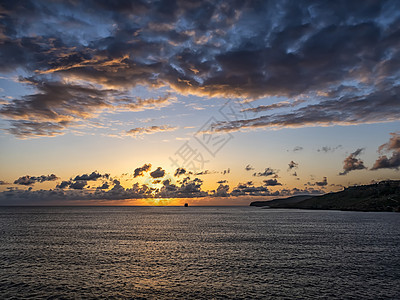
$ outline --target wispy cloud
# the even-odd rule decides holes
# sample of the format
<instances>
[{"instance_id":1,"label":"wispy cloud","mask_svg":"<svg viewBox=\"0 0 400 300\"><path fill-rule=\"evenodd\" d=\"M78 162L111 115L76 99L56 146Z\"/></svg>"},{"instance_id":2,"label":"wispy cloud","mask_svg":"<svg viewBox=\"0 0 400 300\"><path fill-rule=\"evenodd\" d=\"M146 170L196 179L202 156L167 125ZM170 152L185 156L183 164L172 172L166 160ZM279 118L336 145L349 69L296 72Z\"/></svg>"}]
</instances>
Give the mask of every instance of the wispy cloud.
<instances>
[{"instance_id":1,"label":"wispy cloud","mask_svg":"<svg viewBox=\"0 0 400 300\"><path fill-rule=\"evenodd\" d=\"M127 135L132 135L130 136L138 137L147 134L153 134L163 132L174 131L178 129L178 127L175 127L167 125L163 125L159 126L155 125L154 126L148 127L139 127L131 129L126 132Z\"/></svg>"},{"instance_id":2,"label":"wispy cloud","mask_svg":"<svg viewBox=\"0 0 400 300\"><path fill-rule=\"evenodd\" d=\"M268 167L269 168L264 168L266 169L262 172L257 172L253 173L253 176L262 177L274 176L274 178L278 177L277 173L278 171Z\"/></svg>"}]
</instances>

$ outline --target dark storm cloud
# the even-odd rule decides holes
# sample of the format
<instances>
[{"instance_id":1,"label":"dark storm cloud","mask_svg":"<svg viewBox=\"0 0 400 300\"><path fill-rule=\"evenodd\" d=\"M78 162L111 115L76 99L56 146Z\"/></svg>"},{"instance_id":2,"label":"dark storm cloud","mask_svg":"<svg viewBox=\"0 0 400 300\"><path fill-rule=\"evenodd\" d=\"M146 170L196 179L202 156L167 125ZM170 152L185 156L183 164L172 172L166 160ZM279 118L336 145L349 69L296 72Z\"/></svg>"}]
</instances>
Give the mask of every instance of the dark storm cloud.
<instances>
[{"instance_id":1,"label":"dark storm cloud","mask_svg":"<svg viewBox=\"0 0 400 300\"><path fill-rule=\"evenodd\" d=\"M361 148L359 149L358 149L347 157L346 158L343 163L343 172L339 173L339 175L345 175L351 171L355 170L359 170L366 169L365 165L364 167L364 163L361 159L357 158L363 151L365 149Z\"/></svg>"},{"instance_id":2,"label":"dark storm cloud","mask_svg":"<svg viewBox=\"0 0 400 300\"><path fill-rule=\"evenodd\" d=\"M148 172L150 170L152 165L149 163L150 164L145 164L141 167L135 169L134 172L134 178L138 177L139 176L143 176L144 174L144 172Z\"/></svg>"},{"instance_id":3,"label":"dark storm cloud","mask_svg":"<svg viewBox=\"0 0 400 300\"><path fill-rule=\"evenodd\" d=\"M264 177L270 176L274 176L275 178L279 175L277 175L277 171L268 167L269 168L267 168L262 172L257 172L252 175L255 176L259 176L257 177L266 176Z\"/></svg>"},{"instance_id":4,"label":"dark storm cloud","mask_svg":"<svg viewBox=\"0 0 400 300\"><path fill-rule=\"evenodd\" d=\"M220 124L219 130L231 131L242 128L307 126L380 122L400 119L400 105L397 100L400 59L399 17L400 5L399 1L311 1L307 0L297 1L159 1L155 2L103 1L37 1L2 1L0 25L0 68L4 73L20 69L30 75L80 79L112 88L131 88L141 84L153 87L169 86L179 92L206 95L230 95L253 98L267 96L290 97L292 105L300 95L308 95L306 103L290 112L265 115L252 119ZM67 93L66 99L72 106L83 108L70 112L66 106L56 106L70 113L61 113L48 104L43 111L34 110L29 122L49 122L62 128L48 130L50 135L58 134L66 125L59 122L77 118L77 112L93 113L94 107L108 107L110 101L91 90L83 92L92 96L75 101L75 96ZM24 115L22 107L32 104L29 99L19 99L23 102L13 102L2 112L9 118ZM257 106L256 111L269 111L286 103ZM11 133L24 136L18 123Z\"/></svg>"},{"instance_id":5,"label":"dark storm cloud","mask_svg":"<svg viewBox=\"0 0 400 300\"><path fill-rule=\"evenodd\" d=\"M394 169L398 170L400 166L400 134L398 133L391 133L391 137L388 143L386 143L380 146L378 150L380 153L393 151L390 157L386 155L381 155L375 162L371 170L384 169L382 168Z\"/></svg>"},{"instance_id":6,"label":"dark storm cloud","mask_svg":"<svg viewBox=\"0 0 400 300\"><path fill-rule=\"evenodd\" d=\"M150 175L153 178L159 178L164 177L165 173L165 169L164 171L161 167L158 167L155 171L151 172Z\"/></svg>"},{"instance_id":7,"label":"dark storm cloud","mask_svg":"<svg viewBox=\"0 0 400 300\"><path fill-rule=\"evenodd\" d=\"M14 184L25 185L32 185L38 182L53 181L60 179L54 174L50 174L52 175L30 176L28 175L20 177L14 181Z\"/></svg>"}]
</instances>

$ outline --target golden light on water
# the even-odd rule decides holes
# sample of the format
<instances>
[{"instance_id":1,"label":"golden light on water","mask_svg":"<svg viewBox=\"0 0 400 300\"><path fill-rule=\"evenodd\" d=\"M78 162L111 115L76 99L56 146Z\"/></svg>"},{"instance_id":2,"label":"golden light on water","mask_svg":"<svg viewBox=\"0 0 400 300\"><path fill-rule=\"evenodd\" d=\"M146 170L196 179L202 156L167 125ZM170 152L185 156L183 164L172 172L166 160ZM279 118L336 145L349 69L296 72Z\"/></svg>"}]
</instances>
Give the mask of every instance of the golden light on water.
<instances>
[{"instance_id":1,"label":"golden light on water","mask_svg":"<svg viewBox=\"0 0 400 300\"><path fill-rule=\"evenodd\" d=\"M182 198L147 198L145 199L130 199L120 203L120 204L117 205L123 205L142 206L182 206L186 203L188 203L188 201Z\"/></svg>"}]
</instances>

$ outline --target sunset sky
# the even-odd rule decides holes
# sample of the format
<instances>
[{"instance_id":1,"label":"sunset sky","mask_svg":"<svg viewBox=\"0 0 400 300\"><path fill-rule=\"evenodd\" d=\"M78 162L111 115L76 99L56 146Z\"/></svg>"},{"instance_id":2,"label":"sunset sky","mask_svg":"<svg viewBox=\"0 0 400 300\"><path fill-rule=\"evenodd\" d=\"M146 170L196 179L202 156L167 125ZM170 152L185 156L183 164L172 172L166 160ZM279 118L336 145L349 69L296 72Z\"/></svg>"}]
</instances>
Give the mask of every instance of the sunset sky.
<instances>
[{"instance_id":1,"label":"sunset sky","mask_svg":"<svg viewBox=\"0 0 400 300\"><path fill-rule=\"evenodd\" d=\"M0 205L184 205L248 205L250 201L302 194L319 194L341 190L346 186L400 178L400 1L102 1L0 1Z\"/></svg>"}]
</instances>

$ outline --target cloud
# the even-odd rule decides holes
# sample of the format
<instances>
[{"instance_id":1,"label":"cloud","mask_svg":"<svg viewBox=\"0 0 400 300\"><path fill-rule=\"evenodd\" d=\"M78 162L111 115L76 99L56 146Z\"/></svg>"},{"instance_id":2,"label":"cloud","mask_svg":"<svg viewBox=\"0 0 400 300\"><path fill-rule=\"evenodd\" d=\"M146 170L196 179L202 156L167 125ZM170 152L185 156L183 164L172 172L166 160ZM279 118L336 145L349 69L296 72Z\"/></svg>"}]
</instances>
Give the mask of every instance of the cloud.
<instances>
[{"instance_id":1,"label":"cloud","mask_svg":"<svg viewBox=\"0 0 400 300\"><path fill-rule=\"evenodd\" d=\"M53 203L67 200L71 201L78 200L78 201L85 200L108 200L139 199L154 197L154 189L144 185L141 186L137 183L133 184L131 188L123 188L118 181L114 184L113 188L109 190L101 189L97 189L93 192L83 188L87 181L83 181L68 190L59 189L41 190L24 190L14 189L5 191L0 193L0 203L7 205L15 205L22 204L31 205L37 203L45 204L48 203Z\"/></svg>"},{"instance_id":2,"label":"cloud","mask_svg":"<svg viewBox=\"0 0 400 300\"><path fill-rule=\"evenodd\" d=\"M225 185L221 183L217 188L212 195L212 196L217 197L228 197L230 196L229 191L229 185Z\"/></svg>"},{"instance_id":3,"label":"cloud","mask_svg":"<svg viewBox=\"0 0 400 300\"><path fill-rule=\"evenodd\" d=\"M305 184L303 185L314 186L318 186L323 187L328 185L327 178L328 177L322 177L324 178L320 181L319 182L317 181L314 183L308 182ZM336 186L333 184L331 184L331 186Z\"/></svg>"},{"instance_id":4,"label":"cloud","mask_svg":"<svg viewBox=\"0 0 400 300\"><path fill-rule=\"evenodd\" d=\"M252 112L256 113L264 111L267 111L275 109L282 108L293 107L305 102L305 100L295 100L294 102L284 101L276 103L269 105L262 105L252 108L254 107L243 109L242 112Z\"/></svg>"},{"instance_id":5,"label":"cloud","mask_svg":"<svg viewBox=\"0 0 400 300\"><path fill-rule=\"evenodd\" d=\"M194 175L196 176L207 175L220 173L216 171L204 170L205 171L195 172Z\"/></svg>"},{"instance_id":6,"label":"cloud","mask_svg":"<svg viewBox=\"0 0 400 300\"><path fill-rule=\"evenodd\" d=\"M94 181L100 178L108 178L109 176L109 174L103 174L103 175L97 172L98 171L94 171L90 174L77 175L73 180L76 181Z\"/></svg>"},{"instance_id":7,"label":"cloud","mask_svg":"<svg viewBox=\"0 0 400 300\"><path fill-rule=\"evenodd\" d=\"M255 176L260 177L264 176L266 177L269 176L274 176L275 179L278 175L277 176L277 171L268 167L269 168L267 168L262 172L257 172L252 175Z\"/></svg>"},{"instance_id":8,"label":"cloud","mask_svg":"<svg viewBox=\"0 0 400 300\"><path fill-rule=\"evenodd\" d=\"M50 174L52 175L48 175L34 176L30 176L28 175L20 177L14 181L14 184L23 185L32 185L36 183L36 182L40 182L41 183L47 181L54 181L58 179L60 179L54 174Z\"/></svg>"},{"instance_id":9,"label":"cloud","mask_svg":"<svg viewBox=\"0 0 400 300\"><path fill-rule=\"evenodd\" d=\"M96 171L91 172L93 173L88 174L76 175L73 179L71 178L70 180L66 181L65 180L56 186L57 189L61 189L70 188L76 190L81 190L85 188L88 184L88 181L96 181L101 178L108 179L106 180L111 179L109 174L105 173L106 174L101 174ZM105 186L104 184L103 182L103 186Z\"/></svg>"},{"instance_id":10,"label":"cloud","mask_svg":"<svg viewBox=\"0 0 400 300\"><path fill-rule=\"evenodd\" d=\"M63 181L55 187L58 189L62 189L69 188L76 190L81 190L85 188L88 184L87 180L81 180L73 181L75 180L71 180L67 181Z\"/></svg>"},{"instance_id":11,"label":"cloud","mask_svg":"<svg viewBox=\"0 0 400 300\"><path fill-rule=\"evenodd\" d=\"M245 168L246 171L250 171L255 169L251 166L251 165L247 165Z\"/></svg>"},{"instance_id":12,"label":"cloud","mask_svg":"<svg viewBox=\"0 0 400 300\"><path fill-rule=\"evenodd\" d=\"M380 146L378 150L380 153L392 151L392 154L390 158L386 155L381 155L375 162L371 170L384 169L382 168L393 169L398 170L400 166L400 134L398 133L390 133L391 135L389 142L384 144Z\"/></svg>"},{"instance_id":13,"label":"cloud","mask_svg":"<svg viewBox=\"0 0 400 300\"><path fill-rule=\"evenodd\" d=\"M230 174L230 168L227 169L222 171L221 174L226 175L226 174Z\"/></svg>"},{"instance_id":14,"label":"cloud","mask_svg":"<svg viewBox=\"0 0 400 300\"><path fill-rule=\"evenodd\" d=\"M400 115L400 105L397 101L395 94L400 92L400 88L394 87L392 89L373 93L364 97L356 96L345 98L343 97L337 100L327 100L323 101L318 104L309 105L296 111L286 114L262 116L254 119L243 120L228 122L221 122L215 125L215 131L223 131L225 132L236 131L242 128L255 128L268 127L272 128L295 127L318 126L349 125L353 125L365 123L375 123L393 121L398 120Z\"/></svg>"},{"instance_id":15,"label":"cloud","mask_svg":"<svg viewBox=\"0 0 400 300\"><path fill-rule=\"evenodd\" d=\"M152 165L149 163L150 164L145 164L141 167L135 169L134 172L134 178L138 177L139 176L143 176L144 174L144 172L148 172L150 170Z\"/></svg>"},{"instance_id":16,"label":"cloud","mask_svg":"<svg viewBox=\"0 0 400 300\"><path fill-rule=\"evenodd\" d=\"M394 169L398 170L400 166L400 152L393 152L392 156L388 158L386 155L384 155L378 158L371 169L372 170L382 169L385 168Z\"/></svg>"},{"instance_id":17,"label":"cloud","mask_svg":"<svg viewBox=\"0 0 400 300\"><path fill-rule=\"evenodd\" d=\"M218 184L222 184L227 182L227 180L221 180L217 181Z\"/></svg>"},{"instance_id":18,"label":"cloud","mask_svg":"<svg viewBox=\"0 0 400 300\"><path fill-rule=\"evenodd\" d=\"M293 148L293 152L297 152L303 150L303 147L299 146L297 146Z\"/></svg>"},{"instance_id":19,"label":"cloud","mask_svg":"<svg viewBox=\"0 0 400 300\"><path fill-rule=\"evenodd\" d=\"M329 152L333 152L343 147L341 146L343 145L339 145L335 147L325 146L324 146L319 149L316 150L319 152L323 152L327 153Z\"/></svg>"},{"instance_id":20,"label":"cloud","mask_svg":"<svg viewBox=\"0 0 400 300\"><path fill-rule=\"evenodd\" d=\"M122 103L119 107L119 109L131 111L141 111L149 109L155 109L159 110L160 109L168 106L177 101L177 98L172 96L168 94L164 96L160 96L156 98L152 98L144 99L136 96L136 100L132 101L132 99L127 99L126 103Z\"/></svg>"},{"instance_id":21,"label":"cloud","mask_svg":"<svg viewBox=\"0 0 400 300\"><path fill-rule=\"evenodd\" d=\"M171 184L170 180L166 180L163 182L163 186L158 193L156 197L169 198L186 198L203 197L208 196L208 193L201 190L201 187L203 183L202 179L196 178L192 180L188 177L183 179L181 186Z\"/></svg>"},{"instance_id":22,"label":"cloud","mask_svg":"<svg viewBox=\"0 0 400 300\"><path fill-rule=\"evenodd\" d=\"M56 188L63 189L69 187L71 183L71 181L62 181L61 183L56 186Z\"/></svg>"},{"instance_id":23,"label":"cloud","mask_svg":"<svg viewBox=\"0 0 400 300\"><path fill-rule=\"evenodd\" d=\"M283 189L279 191L280 195L283 196L303 195L320 195L326 193L322 190L320 189L308 188L302 189L296 188L292 188L294 189Z\"/></svg>"},{"instance_id":24,"label":"cloud","mask_svg":"<svg viewBox=\"0 0 400 300\"><path fill-rule=\"evenodd\" d=\"M175 177L179 177L178 176L186 174L187 171L183 168L177 168L174 174Z\"/></svg>"},{"instance_id":25,"label":"cloud","mask_svg":"<svg viewBox=\"0 0 400 300\"><path fill-rule=\"evenodd\" d=\"M113 105L111 99L119 94L116 90L108 89L99 89L91 85L81 85L58 81L49 81L45 79L40 79L36 77L20 78L19 80L32 86L37 90L37 93L24 96L19 99L15 99L4 105L0 109L0 115L9 120L12 127L7 130L19 138L24 138L38 136L52 136L62 134L65 129L79 121L93 117L97 113L102 109L109 108Z\"/></svg>"},{"instance_id":26,"label":"cloud","mask_svg":"<svg viewBox=\"0 0 400 300\"><path fill-rule=\"evenodd\" d=\"M7 129L8 132L22 139L31 137L52 136L63 134L68 127L76 126L80 122L95 117L106 109L111 111L122 110L140 111L146 109L152 109L164 107L175 101L169 95L155 99L130 98L120 91L113 89L102 89L90 84L76 84L63 81L53 81L35 76L36 77L22 78L18 80L33 87L38 91L36 93L24 96L19 99L15 99L2 105L0 109L0 115L4 118L9 120L11 127Z\"/></svg>"},{"instance_id":27,"label":"cloud","mask_svg":"<svg viewBox=\"0 0 400 300\"><path fill-rule=\"evenodd\" d=\"M7 185L8 183L2 180L0 180L0 185Z\"/></svg>"},{"instance_id":28,"label":"cloud","mask_svg":"<svg viewBox=\"0 0 400 300\"><path fill-rule=\"evenodd\" d=\"M395 150L393 151L400 151L400 134L398 133L390 133L391 137L388 143L386 143L380 146L378 150L379 152Z\"/></svg>"},{"instance_id":29,"label":"cloud","mask_svg":"<svg viewBox=\"0 0 400 300\"><path fill-rule=\"evenodd\" d=\"M356 152L351 153L348 157L347 156L343 163L343 172L339 173L339 175L345 175L351 171L355 170L359 170L366 169L362 160L357 158L363 151L364 150L363 148L360 148L355 151Z\"/></svg>"},{"instance_id":30,"label":"cloud","mask_svg":"<svg viewBox=\"0 0 400 300\"><path fill-rule=\"evenodd\" d=\"M99 1L41 1L28 2L22 5L14 1L3 1L2 20L0 27L2 72L20 71L41 80L59 78L61 83L48 83L62 92L55 93L47 88L27 97L16 100L3 110L3 116L14 121L9 132L22 138L37 136L61 134L76 121L85 119L114 104L113 98L124 99L113 90L131 89L138 86L146 86L152 89L167 87L179 93L207 96L234 96L243 98L280 97L295 99L300 97L306 101L291 111L270 114L247 120L221 123L218 130L230 131L244 128L322 126L357 124L399 120L400 106L397 100L399 93L399 66L398 21L400 5L397 1L345 1L338 4L334 1L265 1L256 5L245 1L190 2L186 1L160 1L150 4L138 0L132 3ZM136 99L136 103L121 106L132 110L161 107L169 101L143 102ZM68 79L92 84L84 87L68 83ZM266 105L255 108L268 114L273 107ZM28 106L35 106L30 116L25 116ZM281 107L286 105L285 101L270 105ZM43 103L43 109L34 104ZM44 97L49 100L37 100Z\"/></svg>"},{"instance_id":31,"label":"cloud","mask_svg":"<svg viewBox=\"0 0 400 300\"><path fill-rule=\"evenodd\" d=\"M10 122L11 127L5 130L18 138L23 139L35 137L51 137L64 134L64 131L70 123L67 121L61 123L43 122L38 122L34 121L34 122L18 120L19 121L14 121Z\"/></svg>"},{"instance_id":32,"label":"cloud","mask_svg":"<svg viewBox=\"0 0 400 300\"><path fill-rule=\"evenodd\" d=\"M319 182L315 182L316 187L317 186L322 186L320 187L324 186L327 186L328 182L327 181L327 177L323 177L323 180Z\"/></svg>"},{"instance_id":33,"label":"cloud","mask_svg":"<svg viewBox=\"0 0 400 300\"><path fill-rule=\"evenodd\" d=\"M283 185L276 180L278 179L267 179L269 180L265 180L263 181L265 186L274 186Z\"/></svg>"},{"instance_id":34,"label":"cloud","mask_svg":"<svg viewBox=\"0 0 400 300\"><path fill-rule=\"evenodd\" d=\"M88 184L87 181L88 180L77 180L79 181L70 182L69 187L73 189L81 190L82 189Z\"/></svg>"},{"instance_id":35,"label":"cloud","mask_svg":"<svg viewBox=\"0 0 400 300\"><path fill-rule=\"evenodd\" d=\"M290 170L298 168L298 163L297 163L292 160L288 165L290 167L288 169Z\"/></svg>"},{"instance_id":36,"label":"cloud","mask_svg":"<svg viewBox=\"0 0 400 300\"><path fill-rule=\"evenodd\" d=\"M96 188L100 190L105 190L109 188L110 187L108 182L106 182L101 185L102 186L100 186Z\"/></svg>"},{"instance_id":37,"label":"cloud","mask_svg":"<svg viewBox=\"0 0 400 300\"><path fill-rule=\"evenodd\" d=\"M155 171L151 172L150 175L153 178L159 178L164 177L165 173L165 169L164 171L161 167L158 167Z\"/></svg>"},{"instance_id":38,"label":"cloud","mask_svg":"<svg viewBox=\"0 0 400 300\"><path fill-rule=\"evenodd\" d=\"M178 127L174 127L167 125L163 125L159 126L153 125L155 126L147 127L142 127L134 128L126 132L129 136L130 135L137 137L146 134L154 134L160 132L174 131L178 129Z\"/></svg>"},{"instance_id":39,"label":"cloud","mask_svg":"<svg viewBox=\"0 0 400 300\"><path fill-rule=\"evenodd\" d=\"M274 193L276 194L270 192L267 187L263 186L253 186L252 182L247 182L249 183L242 184L238 184L238 186L233 189L231 193L231 196L263 196L278 195L278 193Z\"/></svg>"}]
</instances>

